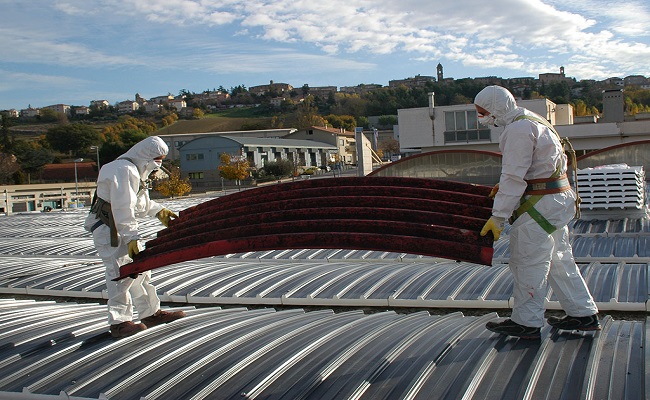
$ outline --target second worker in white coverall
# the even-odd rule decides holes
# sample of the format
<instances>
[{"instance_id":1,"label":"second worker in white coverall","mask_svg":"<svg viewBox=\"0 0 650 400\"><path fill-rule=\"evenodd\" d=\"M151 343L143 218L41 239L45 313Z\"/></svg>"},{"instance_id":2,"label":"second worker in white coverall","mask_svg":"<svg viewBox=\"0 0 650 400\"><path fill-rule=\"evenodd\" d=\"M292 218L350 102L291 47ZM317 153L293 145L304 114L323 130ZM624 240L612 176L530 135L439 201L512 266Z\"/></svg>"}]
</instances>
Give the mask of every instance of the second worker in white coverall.
<instances>
[{"instance_id":1,"label":"second worker in white coverall","mask_svg":"<svg viewBox=\"0 0 650 400\"><path fill-rule=\"evenodd\" d=\"M84 224L86 229L92 233L95 246L106 268L105 276L108 295L108 318L112 336L118 338L129 336L152 326L172 321L185 316L184 311L164 311L160 309L160 301L155 288L151 283L151 270L133 277L112 281L120 275L120 266L130 262L140 249L137 218L156 216L166 226L177 215L150 199L148 185L149 174L162 167L162 159L168 154L168 147L160 137L152 136L139 142L117 159L102 166L97 181L96 197ZM141 323L133 323L133 306L138 312Z\"/></svg>"},{"instance_id":2,"label":"second worker in white coverall","mask_svg":"<svg viewBox=\"0 0 650 400\"><path fill-rule=\"evenodd\" d=\"M512 318L499 322L487 322L486 329L497 333L529 339L540 339L540 329L544 324L544 306L548 282L567 316L561 318L549 317L547 322L557 329L580 330L600 330L598 310L574 260L567 225L574 217L576 210L576 196L567 179L567 159L559 137L552 126L540 116L518 105L509 90L499 86L488 86L477 94L474 103L481 123L488 126L501 126L505 128L499 137L499 145L502 155L502 167L499 183L493 191L494 201L492 215L481 231L482 236L492 231L494 241L498 239L507 219L511 221L509 266L514 278Z\"/></svg>"}]
</instances>

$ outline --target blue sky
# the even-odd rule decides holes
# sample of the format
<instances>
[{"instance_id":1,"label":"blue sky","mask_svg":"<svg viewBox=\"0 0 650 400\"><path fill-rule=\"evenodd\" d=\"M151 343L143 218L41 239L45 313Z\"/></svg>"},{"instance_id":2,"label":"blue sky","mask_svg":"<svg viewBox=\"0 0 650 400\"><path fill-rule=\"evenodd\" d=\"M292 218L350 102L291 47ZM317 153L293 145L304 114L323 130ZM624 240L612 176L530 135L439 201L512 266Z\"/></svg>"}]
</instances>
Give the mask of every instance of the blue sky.
<instances>
[{"instance_id":1,"label":"blue sky","mask_svg":"<svg viewBox=\"0 0 650 400\"><path fill-rule=\"evenodd\" d=\"M227 89L242 84L247 87L266 84L271 80L299 86L351 86L374 83L388 86L388 80L435 74L436 65L442 62L445 78L496 76L505 78L532 77L564 67L566 75L580 79L601 79L634 75L650 76L650 3L646 0L617 1L595 0L455 0L219 0L0 0L0 109L38 107L54 104L89 105L91 100L105 99L112 103L134 98L136 92L146 98L187 90L195 93L223 86Z\"/></svg>"}]
</instances>

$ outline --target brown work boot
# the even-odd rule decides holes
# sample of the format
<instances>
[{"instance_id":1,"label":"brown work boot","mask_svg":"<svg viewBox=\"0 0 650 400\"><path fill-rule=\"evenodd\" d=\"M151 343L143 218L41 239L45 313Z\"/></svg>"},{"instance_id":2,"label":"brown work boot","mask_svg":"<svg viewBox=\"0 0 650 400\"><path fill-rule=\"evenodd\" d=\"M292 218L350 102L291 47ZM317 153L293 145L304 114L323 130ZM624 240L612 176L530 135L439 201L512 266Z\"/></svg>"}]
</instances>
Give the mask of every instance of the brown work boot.
<instances>
[{"instance_id":1,"label":"brown work boot","mask_svg":"<svg viewBox=\"0 0 650 400\"><path fill-rule=\"evenodd\" d=\"M118 324L114 324L110 326L111 336L115 338L122 338L130 336L136 333L147 329L147 325L140 323L136 324L131 321L127 321Z\"/></svg>"},{"instance_id":2,"label":"brown work boot","mask_svg":"<svg viewBox=\"0 0 650 400\"><path fill-rule=\"evenodd\" d=\"M185 312L181 311L173 311L169 312L167 311L159 310L151 316L144 318L140 321L148 327L152 327L161 324L166 323L182 318L186 316Z\"/></svg>"}]
</instances>

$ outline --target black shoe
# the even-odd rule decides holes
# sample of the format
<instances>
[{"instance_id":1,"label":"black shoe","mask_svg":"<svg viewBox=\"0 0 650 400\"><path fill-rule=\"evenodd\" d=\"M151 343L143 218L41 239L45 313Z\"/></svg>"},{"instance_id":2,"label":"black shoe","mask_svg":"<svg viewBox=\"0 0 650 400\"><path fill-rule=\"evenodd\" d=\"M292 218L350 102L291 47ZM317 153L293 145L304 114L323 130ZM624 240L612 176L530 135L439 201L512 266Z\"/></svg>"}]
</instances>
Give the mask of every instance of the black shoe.
<instances>
[{"instance_id":1,"label":"black shoe","mask_svg":"<svg viewBox=\"0 0 650 400\"><path fill-rule=\"evenodd\" d=\"M495 322L488 322L486 325L486 329L496 333L518 337L522 339L540 339L541 337L540 328L529 327L521 325L516 323L510 319L506 319L506 320L499 323Z\"/></svg>"},{"instance_id":2,"label":"black shoe","mask_svg":"<svg viewBox=\"0 0 650 400\"><path fill-rule=\"evenodd\" d=\"M598 314L593 315L584 317L572 317L567 315L561 318L552 316L547 319L548 324L558 329L565 330L570 330L593 331L601 330L601 326L598 319Z\"/></svg>"}]
</instances>

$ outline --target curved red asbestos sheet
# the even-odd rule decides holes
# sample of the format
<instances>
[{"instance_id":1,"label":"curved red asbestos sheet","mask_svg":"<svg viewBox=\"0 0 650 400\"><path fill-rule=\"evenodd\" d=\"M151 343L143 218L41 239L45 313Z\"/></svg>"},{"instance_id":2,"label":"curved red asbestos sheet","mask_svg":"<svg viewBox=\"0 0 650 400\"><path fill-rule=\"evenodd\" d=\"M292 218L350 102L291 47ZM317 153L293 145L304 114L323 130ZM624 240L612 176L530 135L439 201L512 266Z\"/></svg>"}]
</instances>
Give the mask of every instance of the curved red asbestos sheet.
<instances>
[{"instance_id":1,"label":"curved red asbestos sheet","mask_svg":"<svg viewBox=\"0 0 650 400\"><path fill-rule=\"evenodd\" d=\"M136 256L134 262L121 267L121 278L174 263L212 256L254 251L310 248L321 249L353 249L410 253L491 265L494 241L490 235L481 238L479 231L491 214L492 201L488 197L491 187L456 182L417 178L383 177L351 177L347 178L317 179L281 184L239 192L197 205L181 212L179 218L171 221L169 228L160 231L157 238L147 242L146 249Z\"/></svg>"}]
</instances>

